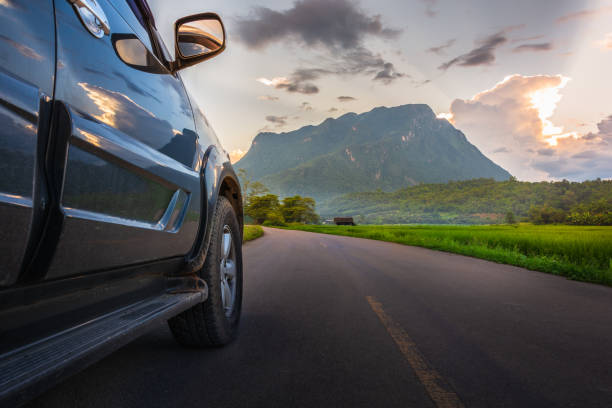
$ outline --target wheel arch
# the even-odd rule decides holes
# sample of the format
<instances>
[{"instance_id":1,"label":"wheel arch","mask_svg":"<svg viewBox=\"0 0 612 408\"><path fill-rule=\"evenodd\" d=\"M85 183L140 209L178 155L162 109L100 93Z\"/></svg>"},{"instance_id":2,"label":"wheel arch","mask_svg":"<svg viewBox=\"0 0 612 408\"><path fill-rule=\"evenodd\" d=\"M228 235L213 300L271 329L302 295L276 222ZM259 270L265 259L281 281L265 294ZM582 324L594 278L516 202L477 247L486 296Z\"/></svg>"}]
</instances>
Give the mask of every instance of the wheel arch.
<instances>
[{"instance_id":1,"label":"wheel arch","mask_svg":"<svg viewBox=\"0 0 612 408\"><path fill-rule=\"evenodd\" d=\"M203 156L200 175L201 179L201 211L200 224L196 240L190 252L186 257L185 273L194 273L203 267L210 243L210 238L214 213L219 196L224 196L229 200L236 214L240 228L240 234L242 238L244 222L242 193L239 180L229 160L227 153L221 151L214 145L209 147Z\"/></svg>"},{"instance_id":2,"label":"wheel arch","mask_svg":"<svg viewBox=\"0 0 612 408\"><path fill-rule=\"evenodd\" d=\"M240 228L240 235L242 238L244 223L243 204L243 199L240 184L235 173L232 168L231 174L227 174L221 183L218 195L221 196L225 196L230 202L236 214Z\"/></svg>"}]
</instances>

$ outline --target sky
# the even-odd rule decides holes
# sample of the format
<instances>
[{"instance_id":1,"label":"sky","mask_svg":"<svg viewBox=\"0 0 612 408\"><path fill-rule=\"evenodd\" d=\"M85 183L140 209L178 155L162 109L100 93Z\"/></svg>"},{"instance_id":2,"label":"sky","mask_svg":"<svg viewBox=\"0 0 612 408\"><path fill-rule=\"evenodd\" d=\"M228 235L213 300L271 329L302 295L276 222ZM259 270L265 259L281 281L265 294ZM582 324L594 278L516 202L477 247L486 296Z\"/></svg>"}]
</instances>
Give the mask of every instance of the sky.
<instances>
[{"instance_id":1,"label":"sky","mask_svg":"<svg viewBox=\"0 0 612 408\"><path fill-rule=\"evenodd\" d=\"M254 137L261 131L286 132L350 112L365 112L377 107L425 102L441 117L451 122L488 157L521 180L581 180L612 177L612 0L309 0L287 1L271 0L191 1L147 0L156 14L157 27L171 45L173 20L185 15L208 10L220 14L227 28L227 50L218 57L182 71L186 85L209 119L223 144L235 160L247 151Z\"/></svg>"}]
</instances>

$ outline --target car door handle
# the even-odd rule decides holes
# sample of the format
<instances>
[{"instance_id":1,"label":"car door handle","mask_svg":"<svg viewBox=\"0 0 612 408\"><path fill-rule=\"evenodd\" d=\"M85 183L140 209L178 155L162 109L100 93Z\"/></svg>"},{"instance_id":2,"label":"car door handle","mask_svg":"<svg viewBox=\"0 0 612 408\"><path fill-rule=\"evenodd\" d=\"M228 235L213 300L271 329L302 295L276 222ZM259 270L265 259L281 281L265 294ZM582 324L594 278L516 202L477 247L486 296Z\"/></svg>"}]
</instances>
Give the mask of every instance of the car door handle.
<instances>
[{"instance_id":1,"label":"car door handle","mask_svg":"<svg viewBox=\"0 0 612 408\"><path fill-rule=\"evenodd\" d=\"M91 34L98 38L102 38L106 34L107 36L110 32L110 26L107 18L103 10L96 0L68 0L73 6L77 12L83 24Z\"/></svg>"}]
</instances>

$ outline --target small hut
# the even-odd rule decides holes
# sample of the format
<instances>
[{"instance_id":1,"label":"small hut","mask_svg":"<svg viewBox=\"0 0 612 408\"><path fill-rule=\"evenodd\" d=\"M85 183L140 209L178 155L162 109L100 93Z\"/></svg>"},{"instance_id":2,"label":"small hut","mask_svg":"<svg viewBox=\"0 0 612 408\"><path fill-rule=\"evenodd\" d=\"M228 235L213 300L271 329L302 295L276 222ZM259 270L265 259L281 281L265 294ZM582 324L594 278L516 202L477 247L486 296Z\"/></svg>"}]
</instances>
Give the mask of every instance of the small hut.
<instances>
[{"instance_id":1,"label":"small hut","mask_svg":"<svg viewBox=\"0 0 612 408\"><path fill-rule=\"evenodd\" d=\"M334 221L335 225L348 225L353 226L355 225L354 221L352 217L336 217L332 220Z\"/></svg>"}]
</instances>

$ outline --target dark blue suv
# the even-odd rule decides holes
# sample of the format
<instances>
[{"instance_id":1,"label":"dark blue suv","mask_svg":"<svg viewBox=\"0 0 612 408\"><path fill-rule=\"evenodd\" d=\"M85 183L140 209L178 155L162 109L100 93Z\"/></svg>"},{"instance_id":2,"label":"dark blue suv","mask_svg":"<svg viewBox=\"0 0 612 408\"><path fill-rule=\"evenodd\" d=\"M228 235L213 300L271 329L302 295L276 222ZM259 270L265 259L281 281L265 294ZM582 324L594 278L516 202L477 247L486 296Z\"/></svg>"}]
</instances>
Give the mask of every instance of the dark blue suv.
<instances>
[{"instance_id":1,"label":"dark blue suv","mask_svg":"<svg viewBox=\"0 0 612 408\"><path fill-rule=\"evenodd\" d=\"M240 186L229 159L202 112L189 97L178 71L221 53L225 47L225 30L217 14L207 13L182 18L175 23L175 49L172 57L162 42L146 0L0 0L0 404L11 405L22 402L119 347L153 325L166 320L179 343L191 346L218 346L230 342L237 333L242 301L242 240L243 212Z\"/></svg>"}]
</instances>

